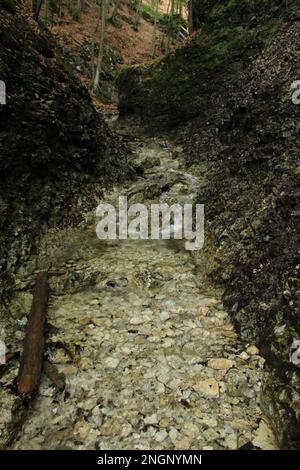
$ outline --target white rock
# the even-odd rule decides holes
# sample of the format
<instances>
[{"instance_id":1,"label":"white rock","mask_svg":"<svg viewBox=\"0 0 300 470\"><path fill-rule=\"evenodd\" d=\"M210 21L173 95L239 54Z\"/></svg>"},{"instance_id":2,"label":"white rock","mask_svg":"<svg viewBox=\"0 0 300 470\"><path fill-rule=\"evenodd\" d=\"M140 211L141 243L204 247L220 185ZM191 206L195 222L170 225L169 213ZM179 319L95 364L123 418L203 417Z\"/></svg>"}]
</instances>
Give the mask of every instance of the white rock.
<instances>
[{"instance_id":1,"label":"white rock","mask_svg":"<svg viewBox=\"0 0 300 470\"><path fill-rule=\"evenodd\" d=\"M259 426L255 432L255 437L253 441L252 440L253 444L263 450L276 450L277 446L276 445L274 436L272 431L267 423L263 420L262 419L259 425Z\"/></svg>"},{"instance_id":2,"label":"white rock","mask_svg":"<svg viewBox=\"0 0 300 470\"><path fill-rule=\"evenodd\" d=\"M200 395L209 397L214 398L220 397L219 396L219 387L218 382L214 379L208 379L206 380L200 381L196 384L193 385L193 387Z\"/></svg>"},{"instance_id":3,"label":"white rock","mask_svg":"<svg viewBox=\"0 0 300 470\"><path fill-rule=\"evenodd\" d=\"M243 360L247 361L249 358L250 356L246 353L248 352L242 351L244 352L240 353L238 357L242 359Z\"/></svg>"},{"instance_id":4,"label":"white rock","mask_svg":"<svg viewBox=\"0 0 300 470\"><path fill-rule=\"evenodd\" d=\"M164 384L159 382L160 383L157 383L156 389L156 393L159 395L161 395L165 393L165 388Z\"/></svg>"},{"instance_id":5,"label":"white rock","mask_svg":"<svg viewBox=\"0 0 300 470\"><path fill-rule=\"evenodd\" d=\"M154 439L160 443L161 443L168 437L168 433L165 430L161 430L163 431L160 431L156 433L154 438L156 438Z\"/></svg>"},{"instance_id":6,"label":"white rock","mask_svg":"<svg viewBox=\"0 0 300 470\"><path fill-rule=\"evenodd\" d=\"M130 319L130 324L135 325L139 325L150 321L149 317L145 316L141 316L139 317L134 317Z\"/></svg>"},{"instance_id":7,"label":"white rock","mask_svg":"<svg viewBox=\"0 0 300 470\"><path fill-rule=\"evenodd\" d=\"M132 350L130 348L126 347L122 347L121 350L122 354L126 355L130 355L132 352Z\"/></svg>"},{"instance_id":8,"label":"white rock","mask_svg":"<svg viewBox=\"0 0 300 470\"><path fill-rule=\"evenodd\" d=\"M213 417L206 417L202 419L201 419L200 423L205 425L211 428L217 427L218 423L217 419Z\"/></svg>"},{"instance_id":9,"label":"white rock","mask_svg":"<svg viewBox=\"0 0 300 470\"><path fill-rule=\"evenodd\" d=\"M259 349L254 345L250 346L246 349L246 351L250 356L255 355L259 355Z\"/></svg>"},{"instance_id":10,"label":"white rock","mask_svg":"<svg viewBox=\"0 0 300 470\"><path fill-rule=\"evenodd\" d=\"M152 415L145 417L144 420L145 424L150 425L159 423L158 422L158 418L156 414L152 414Z\"/></svg>"},{"instance_id":11,"label":"white rock","mask_svg":"<svg viewBox=\"0 0 300 470\"><path fill-rule=\"evenodd\" d=\"M221 370L228 370L234 366L234 361L224 358L213 358L208 361L207 366L214 369Z\"/></svg>"},{"instance_id":12,"label":"white rock","mask_svg":"<svg viewBox=\"0 0 300 470\"><path fill-rule=\"evenodd\" d=\"M111 357L106 359L105 358L104 364L106 368L116 369L119 364L120 360L116 358Z\"/></svg>"},{"instance_id":13,"label":"white rock","mask_svg":"<svg viewBox=\"0 0 300 470\"><path fill-rule=\"evenodd\" d=\"M91 431L91 426L90 428L89 424L84 421L79 421L75 424L73 432L79 436L81 440L85 440L88 436Z\"/></svg>"},{"instance_id":14,"label":"white rock","mask_svg":"<svg viewBox=\"0 0 300 470\"><path fill-rule=\"evenodd\" d=\"M177 378L172 379L170 382L168 382L167 386L173 390L175 390L179 388L182 383L182 380Z\"/></svg>"},{"instance_id":15,"label":"white rock","mask_svg":"<svg viewBox=\"0 0 300 470\"><path fill-rule=\"evenodd\" d=\"M132 432L132 428L133 429L131 424L129 423L125 423L127 424L123 424L122 427L121 433L121 437L125 438L129 436Z\"/></svg>"},{"instance_id":16,"label":"white rock","mask_svg":"<svg viewBox=\"0 0 300 470\"><path fill-rule=\"evenodd\" d=\"M169 432L169 436L171 441L175 446L176 442L176 441L178 437L178 433L179 434L176 428L172 427Z\"/></svg>"},{"instance_id":17,"label":"white rock","mask_svg":"<svg viewBox=\"0 0 300 470\"><path fill-rule=\"evenodd\" d=\"M237 437L237 435L233 433L234 434L227 435L225 439L225 443L229 450L236 450L238 446Z\"/></svg>"},{"instance_id":18,"label":"white rock","mask_svg":"<svg viewBox=\"0 0 300 470\"><path fill-rule=\"evenodd\" d=\"M170 317L169 313L167 311L164 311L160 312L159 316L161 321L163 321L163 322L168 320Z\"/></svg>"}]
</instances>

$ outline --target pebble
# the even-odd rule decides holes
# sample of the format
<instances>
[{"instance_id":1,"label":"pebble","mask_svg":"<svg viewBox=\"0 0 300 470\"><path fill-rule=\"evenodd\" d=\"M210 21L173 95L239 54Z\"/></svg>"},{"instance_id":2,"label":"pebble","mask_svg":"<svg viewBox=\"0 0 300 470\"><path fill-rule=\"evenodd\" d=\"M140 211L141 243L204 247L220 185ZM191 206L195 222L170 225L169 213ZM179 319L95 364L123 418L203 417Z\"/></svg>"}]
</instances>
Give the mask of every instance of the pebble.
<instances>
[{"instance_id":1,"label":"pebble","mask_svg":"<svg viewBox=\"0 0 300 470\"><path fill-rule=\"evenodd\" d=\"M213 359L210 359L207 364L208 367L215 369L221 369L228 370L234 366L234 361L222 358L217 358Z\"/></svg>"},{"instance_id":2,"label":"pebble","mask_svg":"<svg viewBox=\"0 0 300 470\"><path fill-rule=\"evenodd\" d=\"M226 435L225 441L226 447L230 450L236 450L238 446L237 437L234 433L227 436Z\"/></svg>"},{"instance_id":3,"label":"pebble","mask_svg":"<svg viewBox=\"0 0 300 470\"><path fill-rule=\"evenodd\" d=\"M156 414L154 414L149 416L148 416L145 418L144 419L145 424L149 425L153 424L157 424L158 422L158 418Z\"/></svg>"},{"instance_id":4,"label":"pebble","mask_svg":"<svg viewBox=\"0 0 300 470\"><path fill-rule=\"evenodd\" d=\"M167 321L170 317L170 314L168 313L169 312L164 311L160 312L159 316L161 321L163 322Z\"/></svg>"},{"instance_id":5,"label":"pebble","mask_svg":"<svg viewBox=\"0 0 300 470\"><path fill-rule=\"evenodd\" d=\"M154 438L157 442L161 443L168 437L168 433L164 430L157 432L154 437Z\"/></svg>"},{"instance_id":6,"label":"pebble","mask_svg":"<svg viewBox=\"0 0 300 470\"><path fill-rule=\"evenodd\" d=\"M107 358L104 362L106 367L109 368L113 369L117 368L120 362L120 360L116 358Z\"/></svg>"},{"instance_id":7,"label":"pebble","mask_svg":"<svg viewBox=\"0 0 300 470\"><path fill-rule=\"evenodd\" d=\"M244 351L241 353L240 353L238 357L241 359L246 361L249 360L250 357L248 353Z\"/></svg>"},{"instance_id":8,"label":"pebble","mask_svg":"<svg viewBox=\"0 0 300 470\"><path fill-rule=\"evenodd\" d=\"M201 424L203 424L211 428L217 427L218 423L217 419L214 417L207 417L200 420Z\"/></svg>"},{"instance_id":9,"label":"pebble","mask_svg":"<svg viewBox=\"0 0 300 470\"><path fill-rule=\"evenodd\" d=\"M246 350L246 353L250 355L250 356L259 355L259 350L256 346L252 345L253 346L249 346Z\"/></svg>"},{"instance_id":10,"label":"pebble","mask_svg":"<svg viewBox=\"0 0 300 470\"><path fill-rule=\"evenodd\" d=\"M209 379L201 381L200 381L192 387L200 394L200 395L205 396L212 398L218 398L219 396L219 387L218 382L214 379Z\"/></svg>"},{"instance_id":11,"label":"pebble","mask_svg":"<svg viewBox=\"0 0 300 470\"><path fill-rule=\"evenodd\" d=\"M169 436L171 441L175 446L177 439L177 438L179 434L176 428L172 427L169 432Z\"/></svg>"}]
</instances>

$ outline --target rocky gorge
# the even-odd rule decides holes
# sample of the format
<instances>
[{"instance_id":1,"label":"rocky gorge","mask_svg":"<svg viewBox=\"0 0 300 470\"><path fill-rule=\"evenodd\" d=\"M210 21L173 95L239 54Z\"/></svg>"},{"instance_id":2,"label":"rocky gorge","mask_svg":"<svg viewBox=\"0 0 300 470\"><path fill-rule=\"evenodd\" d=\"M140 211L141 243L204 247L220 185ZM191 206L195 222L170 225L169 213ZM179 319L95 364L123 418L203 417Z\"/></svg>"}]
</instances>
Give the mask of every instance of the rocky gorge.
<instances>
[{"instance_id":1,"label":"rocky gorge","mask_svg":"<svg viewBox=\"0 0 300 470\"><path fill-rule=\"evenodd\" d=\"M300 449L300 365L291 360L292 346L300 337L299 242L299 106L292 101L292 84L300 78L300 13L298 1L242 0L193 0L193 33L186 42L161 59L125 68L118 75L119 111L106 117L96 109L88 91L68 69L61 48L49 31L39 28L11 2L0 3L0 78L7 83L8 104L0 107L0 195L1 249L0 328L9 352L16 352L11 361L0 368L1 449L204 449ZM121 193L127 196L130 203L200 203L205 205L205 243L202 251L186 252L183 240L99 240L96 235L95 209L100 202L116 204ZM48 271L50 292L45 357L64 378L64 387L43 373L37 397L28 406L16 393L15 384L36 276L40 271Z\"/></svg>"}]
</instances>

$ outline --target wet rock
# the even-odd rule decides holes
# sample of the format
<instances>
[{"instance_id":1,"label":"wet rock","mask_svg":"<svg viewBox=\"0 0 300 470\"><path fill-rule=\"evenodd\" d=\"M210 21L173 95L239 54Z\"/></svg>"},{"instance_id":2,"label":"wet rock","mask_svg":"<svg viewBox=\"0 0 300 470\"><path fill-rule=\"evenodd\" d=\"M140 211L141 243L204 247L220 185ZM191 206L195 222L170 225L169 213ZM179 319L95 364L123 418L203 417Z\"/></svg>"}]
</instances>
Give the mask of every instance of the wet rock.
<instances>
[{"instance_id":1,"label":"wet rock","mask_svg":"<svg viewBox=\"0 0 300 470\"><path fill-rule=\"evenodd\" d=\"M112 418L108 418L104 423L99 430L101 436L116 436L120 434L122 428L120 422L117 418L113 417Z\"/></svg>"},{"instance_id":2,"label":"wet rock","mask_svg":"<svg viewBox=\"0 0 300 470\"><path fill-rule=\"evenodd\" d=\"M238 448L238 444L237 435L233 433L229 434L231 435L226 436L225 441L225 446L230 450L235 450Z\"/></svg>"},{"instance_id":3,"label":"wet rock","mask_svg":"<svg viewBox=\"0 0 300 470\"><path fill-rule=\"evenodd\" d=\"M108 358L104 361L105 367L112 369L116 369L118 367L120 360L116 358L110 357L112 358Z\"/></svg>"},{"instance_id":4,"label":"wet rock","mask_svg":"<svg viewBox=\"0 0 300 470\"><path fill-rule=\"evenodd\" d=\"M217 419L216 418L212 416L207 416L209 417L202 418L200 422L204 425L210 428L212 428L217 427L218 423Z\"/></svg>"},{"instance_id":5,"label":"wet rock","mask_svg":"<svg viewBox=\"0 0 300 470\"><path fill-rule=\"evenodd\" d=\"M155 414L148 416L145 418L144 419L145 424L150 425L157 424L158 422L158 418L156 414Z\"/></svg>"},{"instance_id":6,"label":"wet rock","mask_svg":"<svg viewBox=\"0 0 300 470\"><path fill-rule=\"evenodd\" d=\"M161 313L160 311L159 317L162 322L163 322L167 321L170 317L170 314L168 312L164 311L162 311Z\"/></svg>"},{"instance_id":7,"label":"wet rock","mask_svg":"<svg viewBox=\"0 0 300 470\"><path fill-rule=\"evenodd\" d=\"M208 361L207 366L213 369L218 369L228 370L233 367L234 367L234 361L228 359L222 358L214 358L216 359L211 359Z\"/></svg>"},{"instance_id":8,"label":"wet rock","mask_svg":"<svg viewBox=\"0 0 300 470\"><path fill-rule=\"evenodd\" d=\"M248 354L251 356L257 355L259 354L259 350L256 346L252 345L252 346L247 347L246 352Z\"/></svg>"},{"instance_id":9,"label":"wet rock","mask_svg":"<svg viewBox=\"0 0 300 470\"><path fill-rule=\"evenodd\" d=\"M248 396L252 396L252 391L249 387L249 384L246 376L235 369L232 370L227 373L225 381L226 383L227 392L229 396L239 398L237 397Z\"/></svg>"},{"instance_id":10,"label":"wet rock","mask_svg":"<svg viewBox=\"0 0 300 470\"><path fill-rule=\"evenodd\" d=\"M27 292L17 292L14 297L10 305L10 312L13 317L13 318L20 319L25 316L26 318L29 315L31 307L33 297L31 293Z\"/></svg>"},{"instance_id":11,"label":"wet rock","mask_svg":"<svg viewBox=\"0 0 300 470\"><path fill-rule=\"evenodd\" d=\"M169 436L172 443L172 444L176 445L177 439L179 434L177 429L173 427L172 427L169 432Z\"/></svg>"},{"instance_id":12,"label":"wet rock","mask_svg":"<svg viewBox=\"0 0 300 470\"><path fill-rule=\"evenodd\" d=\"M261 421L258 428L255 433L255 436L252 442L254 446L264 450L275 450L277 447L275 442L274 435L266 421L262 420Z\"/></svg>"},{"instance_id":13,"label":"wet rock","mask_svg":"<svg viewBox=\"0 0 300 470\"><path fill-rule=\"evenodd\" d=\"M201 396L205 396L211 398L218 398L219 396L219 385L217 381L213 379L206 379L208 380L199 381L196 385L195 383L193 387Z\"/></svg>"},{"instance_id":14,"label":"wet rock","mask_svg":"<svg viewBox=\"0 0 300 470\"><path fill-rule=\"evenodd\" d=\"M243 351L244 352L240 353L238 357L243 360L246 361L250 358L249 354L247 352Z\"/></svg>"},{"instance_id":15,"label":"wet rock","mask_svg":"<svg viewBox=\"0 0 300 470\"><path fill-rule=\"evenodd\" d=\"M168 435L168 433L164 430L157 432L154 437L154 438L157 442L162 443L167 439Z\"/></svg>"},{"instance_id":16,"label":"wet rock","mask_svg":"<svg viewBox=\"0 0 300 470\"><path fill-rule=\"evenodd\" d=\"M74 429L74 434L79 436L78 437L83 441L86 440L92 429L88 423L84 421L79 421L75 424Z\"/></svg>"}]
</instances>

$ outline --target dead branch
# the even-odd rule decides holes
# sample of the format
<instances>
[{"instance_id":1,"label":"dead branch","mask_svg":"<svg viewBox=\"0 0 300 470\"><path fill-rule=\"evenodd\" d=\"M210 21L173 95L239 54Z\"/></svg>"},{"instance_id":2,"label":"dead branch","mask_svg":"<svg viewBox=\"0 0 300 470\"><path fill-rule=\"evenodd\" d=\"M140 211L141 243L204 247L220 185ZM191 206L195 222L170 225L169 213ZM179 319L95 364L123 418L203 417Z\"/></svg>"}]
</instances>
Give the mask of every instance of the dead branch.
<instances>
[{"instance_id":1,"label":"dead branch","mask_svg":"<svg viewBox=\"0 0 300 470\"><path fill-rule=\"evenodd\" d=\"M45 325L48 300L48 272L40 272L37 276L32 305L25 337L23 352L21 358L20 367L17 382L17 392L20 397L24 399L30 399L38 389L42 369L44 346L44 329Z\"/></svg>"}]
</instances>

